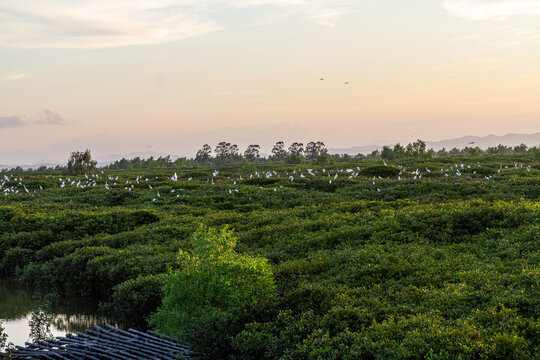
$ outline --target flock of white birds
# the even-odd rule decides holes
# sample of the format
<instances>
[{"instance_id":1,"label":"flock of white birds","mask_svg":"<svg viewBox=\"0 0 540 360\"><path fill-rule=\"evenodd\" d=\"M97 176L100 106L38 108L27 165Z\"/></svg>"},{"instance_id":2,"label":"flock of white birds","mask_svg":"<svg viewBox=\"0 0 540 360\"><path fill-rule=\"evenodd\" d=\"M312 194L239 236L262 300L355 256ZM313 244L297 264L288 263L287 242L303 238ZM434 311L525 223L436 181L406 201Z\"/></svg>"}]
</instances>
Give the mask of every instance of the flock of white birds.
<instances>
[{"instance_id":1,"label":"flock of white birds","mask_svg":"<svg viewBox=\"0 0 540 360\"><path fill-rule=\"evenodd\" d=\"M122 188L128 191L133 191L136 185L147 182L149 190L156 190L153 202L162 197L158 189L153 189L151 179L138 176L134 179L120 181L118 176L107 175L102 170L101 173L81 176L75 178L49 175L45 176L59 182L59 187L63 189L72 188L86 189L101 186L106 190L113 188ZM231 195L240 191L237 187L243 180L257 178L267 178L286 179L291 182L298 179L311 178L326 178L329 184L341 177L350 180L360 176L361 167L332 170L321 169L320 171L312 169L300 170L295 169L291 172L279 173L274 170L261 172L256 171L245 178L239 176L233 179L229 176L225 178L232 182L233 187L227 189ZM461 177L464 169L473 169L472 174L476 174L475 168L481 167L480 163L473 165L455 164L447 168L433 169L425 168L407 172L404 166L398 165L399 174L395 177L397 181L407 180L418 181L423 175L439 172L446 177ZM40 185L38 189L29 190L22 176L4 175L0 182L0 189L5 197L14 194L26 194L32 196L45 189ZM191 176L183 181L189 182L193 181L206 182L214 186L214 179L218 177L220 170L213 170L210 177L194 180ZM501 165L498 169L499 174L504 169L516 169L520 168L530 171L531 165L514 163L513 166ZM383 180L382 176L373 176L372 185L381 193L381 185L377 186L378 180ZM176 172L171 176L165 179L176 183L180 180ZM175 191L185 191L181 188L168 190L171 195L181 196ZM493 180L493 175L483 176L486 181ZM274 186L273 191L277 192L278 188ZM384 166L388 166L386 162L382 161ZM156 177L155 180L164 180Z\"/></svg>"}]
</instances>

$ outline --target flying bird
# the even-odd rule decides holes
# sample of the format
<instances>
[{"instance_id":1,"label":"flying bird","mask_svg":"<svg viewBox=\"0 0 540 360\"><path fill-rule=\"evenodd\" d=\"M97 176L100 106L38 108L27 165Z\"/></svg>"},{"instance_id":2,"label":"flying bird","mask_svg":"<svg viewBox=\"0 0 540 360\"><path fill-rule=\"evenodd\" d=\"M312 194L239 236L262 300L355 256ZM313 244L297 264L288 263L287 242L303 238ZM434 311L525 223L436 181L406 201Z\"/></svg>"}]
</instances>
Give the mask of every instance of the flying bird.
<instances>
[{"instance_id":1,"label":"flying bird","mask_svg":"<svg viewBox=\"0 0 540 360\"><path fill-rule=\"evenodd\" d=\"M345 85L350 85L350 83L348 81L343 84Z\"/></svg>"}]
</instances>

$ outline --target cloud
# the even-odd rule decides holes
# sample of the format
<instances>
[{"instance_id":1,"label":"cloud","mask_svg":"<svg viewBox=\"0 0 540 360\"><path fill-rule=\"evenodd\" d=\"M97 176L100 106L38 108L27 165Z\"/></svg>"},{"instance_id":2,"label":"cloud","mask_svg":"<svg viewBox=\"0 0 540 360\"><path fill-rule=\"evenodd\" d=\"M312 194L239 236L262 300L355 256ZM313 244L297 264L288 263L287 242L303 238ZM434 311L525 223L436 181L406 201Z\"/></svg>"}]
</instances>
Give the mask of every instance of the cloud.
<instances>
[{"instance_id":1,"label":"cloud","mask_svg":"<svg viewBox=\"0 0 540 360\"><path fill-rule=\"evenodd\" d=\"M25 124L21 117L19 116L0 116L0 128L6 128L23 126Z\"/></svg>"},{"instance_id":2,"label":"cloud","mask_svg":"<svg viewBox=\"0 0 540 360\"><path fill-rule=\"evenodd\" d=\"M83 1L61 0L26 0L0 3L0 45L35 48L103 48L166 43L203 35L224 29L222 24L233 18L239 9L253 8L258 9L270 8L285 15L297 15L307 21L330 27L335 26L340 19L349 9L348 5L353 0L117 0L89 0Z\"/></svg>"},{"instance_id":3,"label":"cloud","mask_svg":"<svg viewBox=\"0 0 540 360\"><path fill-rule=\"evenodd\" d=\"M27 77L27 75L22 73L18 73L20 74L7 75L7 76L0 77L0 81L2 81L17 80L22 79Z\"/></svg>"},{"instance_id":4,"label":"cloud","mask_svg":"<svg viewBox=\"0 0 540 360\"><path fill-rule=\"evenodd\" d=\"M17 115L19 116L0 116L0 128L8 128L28 126L32 126L55 125L65 123L65 119L61 116L49 110L45 110L35 114L31 116Z\"/></svg>"},{"instance_id":5,"label":"cloud","mask_svg":"<svg viewBox=\"0 0 540 360\"><path fill-rule=\"evenodd\" d=\"M102 48L122 46L156 44L178 40L209 33L220 28L214 21L201 19L196 15L191 15L171 6L175 2L162 0L150 1L116 1L94 0L85 1L53 0L46 3L36 0L0 5L0 44L19 47L44 48Z\"/></svg>"},{"instance_id":6,"label":"cloud","mask_svg":"<svg viewBox=\"0 0 540 360\"><path fill-rule=\"evenodd\" d=\"M49 125L60 124L65 122L65 119L58 114L55 113L49 110L44 110L43 112L37 113L32 117L29 119L31 124L40 125Z\"/></svg>"},{"instance_id":7,"label":"cloud","mask_svg":"<svg viewBox=\"0 0 540 360\"><path fill-rule=\"evenodd\" d=\"M319 9L312 12L307 18L316 24L327 27L334 27L339 21L348 11L345 9Z\"/></svg>"},{"instance_id":8,"label":"cloud","mask_svg":"<svg viewBox=\"0 0 540 360\"><path fill-rule=\"evenodd\" d=\"M515 16L527 16L540 15L540 0L455 0L445 0L443 4L443 8L455 16L461 17L472 20L500 19L504 19Z\"/></svg>"}]
</instances>

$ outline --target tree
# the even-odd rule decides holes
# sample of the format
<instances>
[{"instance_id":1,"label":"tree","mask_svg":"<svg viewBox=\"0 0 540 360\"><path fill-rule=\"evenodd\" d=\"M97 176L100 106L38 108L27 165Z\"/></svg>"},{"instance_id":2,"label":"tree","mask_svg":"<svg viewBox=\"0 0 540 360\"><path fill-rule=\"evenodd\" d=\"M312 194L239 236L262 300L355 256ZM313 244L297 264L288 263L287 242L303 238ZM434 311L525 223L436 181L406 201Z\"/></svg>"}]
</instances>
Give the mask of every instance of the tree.
<instances>
[{"instance_id":1,"label":"tree","mask_svg":"<svg viewBox=\"0 0 540 360\"><path fill-rule=\"evenodd\" d=\"M306 157L309 159L315 159L320 155L327 153L327 150L324 143L320 141L316 141L318 142L311 142L307 144L305 151Z\"/></svg>"},{"instance_id":2,"label":"tree","mask_svg":"<svg viewBox=\"0 0 540 360\"><path fill-rule=\"evenodd\" d=\"M466 146L461 152L468 155L473 156L477 156L481 154L482 152L482 150L478 147L470 147Z\"/></svg>"},{"instance_id":3,"label":"tree","mask_svg":"<svg viewBox=\"0 0 540 360\"><path fill-rule=\"evenodd\" d=\"M284 147L284 142L282 141L277 141L272 150L273 157L272 155L273 160L282 160L287 156L287 152Z\"/></svg>"},{"instance_id":4,"label":"tree","mask_svg":"<svg viewBox=\"0 0 540 360\"><path fill-rule=\"evenodd\" d=\"M190 242L190 252L178 250L176 270L171 270L167 276L162 306L151 318L151 323L164 333L191 343L197 351L204 353L207 358L219 358L230 349L230 339L244 323L250 321L250 314L271 298L275 290L275 285L270 264L267 259L238 253L235 250L237 240L229 230L207 229L201 226L195 233Z\"/></svg>"},{"instance_id":5,"label":"tree","mask_svg":"<svg viewBox=\"0 0 540 360\"><path fill-rule=\"evenodd\" d=\"M133 168L137 169L142 168L142 161L140 157L135 157L135 158L131 160Z\"/></svg>"},{"instance_id":6,"label":"tree","mask_svg":"<svg viewBox=\"0 0 540 360\"><path fill-rule=\"evenodd\" d=\"M507 154L512 152L512 148L506 146L501 144L497 145L499 146L494 147L490 147L485 151L489 154Z\"/></svg>"},{"instance_id":7,"label":"tree","mask_svg":"<svg viewBox=\"0 0 540 360\"><path fill-rule=\"evenodd\" d=\"M426 148L426 143L419 139L413 143L409 143L406 148L406 152L407 156L418 158L423 156L424 154L425 156Z\"/></svg>"},{"instance_id":8,"label":"tree","mask_svg":"<svg viewBox=\"0 0 540 360\"><path fill-rule=\"evenodd\" d=\"M175 160L174 165L176 167L182 167L186 166L186 158L184 157L180 157Z\"/></svg>"},{"instance_id":9,"label":"tree","mask_svg":"<svg viewBox=\"0 0 540 360\"><path fill-rule=\"evenodd\" d=\"M380 158L380 154L381 154L379 150L375 150L373 151L369 154L367 156L368 160L369 159L375 160Z\"/></svg>"},{"instance_id":10,"label":"tree","mask_svg":"<svg viewBox=\"0 0 540 360\"><path fill-rule=\"evenodd\" d=\"M388 146L383 146L383 148L381 152L381 158L385 160L390 160L394 159L395 156L393 150Z\"/></svg>"},{"instance_id":11,"label":"tree","mask_svg":"<svg viewBox=\"0 0 540 360\"><path fill-rule=\"evenodd\" d=\"M68 161L68 170L70 174L92 173L95 168L98 162L92 159L91 154L89 149L85 150L87 151L82 152L76 151L71 153L71 155Z\"/></svg>"},{"instance_id":12,"label":"tree","mask_svg":"<svg viewBox=\"0 0 540 360\"><path fill-rule=\"evenodd\" d=\"M172 159L171 161L170 155L168 155L164 157L160 156L156 161L158 167L171 167L173 164Z\"/></svg>"},{"instance_id":13,"label":"tree","mask_svg":"<svg viewBox=\"0 0 540 360\"><path fill-rule=\"evenodd\" d=\"M239 154L238 146L236 144L232 144L224 141L222 141L215 147L214 151L216 155L215 159L218 164L224 164L232 162L241 159L241 157Z\"/></svg>"},{"instance_id":14,"label":"tree","mask_svg":"<svg viewBox=\"0 0 540 360\"><path fill-rule=\"evenodd\" d=\"M260 157L260 146L258 145L249 145L245 151L244 153L244 157L248 160L251 161L255 161L259 159Z\"/></svg>"},{"instance_id":15,"label":"tree","mask_svg":"<svg viewBox=\"0 0 540 360\"><path fill-rule=\"evenodd\" d=\"M393 148L394 158L403 158L405 155L405 149L400 143L396 143Z\"/></svg>"},{"instance_id":16,"label":"tree","mask_svg":"<svg viewBox=\"0 0 540 360\"><path fill-rule=\"evenodd\" d=\"M437 156L440 157L444 157L448 156L448 152L444 146L443 148L438 151L437 152Z\"/></svg>"},{"instance_id":17,"label":"tree","mask_svg":"<svg viewBox=\"0 0 540 360\"><path fill-rule=\"evenodd\" d=\"M119 169L130 169L132 168L131 161L128 160L124 158L123 158L119 161L118 161L117 165Z\"/></svg>"},{"instance_id":18,"label":"tree","mask_svg":"<svg viewBox=\"0 0 540 360\"><path fill-rule=\"evenodd\" d=\"M526 145L522 143L522 144L519 145L514 147L514 149L513 149L515 153L523 153L527 152L527 145Z\"/></svg>"},{"instance_id":19,"label":"tree","mask_svg":"<svg viewBox=\"0 0 540 360\"><path fill-rule=\"evenodd\" d=\"M334 161L332 160L328 154L329 153L323 153L317 157L317 164L322 165L327 165Z\"/></svg>"},{"instance_id":20,"label":"tree","mask_svg":"<svg viewBox=\"0 0 540 360\"><path fill-rule=\"evenodd\" d=\"M218 143L214 150L215 154L216 154L216 158L224 158L228 156L229 152L229 147L232 146L231 143L226 142L222 141L223 142Z\"/></svg>"},{"instance_id":21,"label":"tree","mask_svg":"<svg viewBox=\"0 0 540 360\"><path fill-rule=\"evenodd\" d=\"M302 156L304 152L303 143L294 142L289 148L288 150L289 150L290 155L301 156Z\"/></svg>"},{"instance_id":22,"label":"tree","mask_svg":"<svg viewBox=\"0 0 540 360\"><path fill-rule=\"evenodd\" d=\"M529 150L534 154L534 157L536 160L540 160L540 147L534 147Z\"/></svg>"},{"instance_id":23,"label":"tree","mask_svg":"<svg viewBox=\"0 0 540 360\"><path fill-rule=\"evenodd\" d=\"M211 154L212 150L210 146L211 145L205 144L197 153L195 159L198 163L205 163L209 161L211 157Z\"/></svg>"}]
</instances>

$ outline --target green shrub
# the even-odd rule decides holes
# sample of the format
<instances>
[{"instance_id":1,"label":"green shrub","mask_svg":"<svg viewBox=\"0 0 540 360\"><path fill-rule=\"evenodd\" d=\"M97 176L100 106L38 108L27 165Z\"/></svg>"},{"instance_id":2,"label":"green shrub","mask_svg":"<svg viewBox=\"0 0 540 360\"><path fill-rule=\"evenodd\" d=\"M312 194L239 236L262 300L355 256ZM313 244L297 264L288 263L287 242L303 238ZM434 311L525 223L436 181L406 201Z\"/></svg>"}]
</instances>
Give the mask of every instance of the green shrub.
<instances>
[{"instance_id":1,"label":"green shrub","mask_svg":"<svg viewBox=\"0 0 540 360\"><path fill-rule=\"evenodd\" d=\"M285 160L286 163L289 164L300 164L304 161L304 157L300 155L299 155L291 154L293 155L289 155Z\"/></svg>"},{"instance_id":2,"label":"green shrub","mask_svg":"<svg viewBox=\"0 0 540 360\"><path fill-rule=\"evenodd\" d=\"M261 178L255 177L253 178L244 180L242 184L250 185L263 186L272 185L277 183L280 181L277 179L273 178L259 177Z\"/></svg>"},{"instance_id":3,"label":"green shrub","mask_svg":"<svg viewBox=\"0 0 540 360\"><path fill-rule=\"evenodd\" d=\"M479 177L495 175L496 174L496 170L492 168L484 167L473 167L469 168L462 169L462 173L465 174L475 175Z\"/></svg>"},{"instance_id":4,"label":"green shrub","mask_svg":"<svg viewBox=\"0 0 540 360\"><path fill-rule=\"evenodd\" d=\"M362 169L360 172L361 175L368 176L393 177L396 177L400 172L398 168L392 166L378 165L373 165Z\"/></svg>"},{"instance_id":5,"label":"green shrub","mask_svg":"<svg viewBox=\"0 0 540 360\"><path fill-rule=\"evenodd\" d=\"M0 272L5 276L13 276L16 272L16 271L21 269L28 264L32 262L34 254L32 250L24 248L19 247L15 247L5 251L2 258L0 258Z\"/></svg>"},{"instance_id":6,"label":"green shrub","mask_svg":"<svg viewBox=\"0 0 540 360\"><path fill-rule=\"evenodd\" d=\"M228 229L206 229L201 227L192 237L190 252L179 250L177 261L178 269L170 272L166 279L165 294L162 307L152 316L151 323L164 333L191 343L197 350L210 357L229 352L231 338L242 325L249 313L269 299L274 292L275 287L270 266L265 259L235 253L236 240Z\"/></svg>"},{"instance_id":7,"label":"green shrub","mask_svg":"<svg viewBox=\"0 0 540 360\"><path fill-rule=\"evenodd\" d=\"M166 274L140 276L134 279L128 280L117 285L112 289L113 293L110 301L102 306L106 311L114 315L115 318L122 322L126 322L138 324L144 324L149 315L156 311L161 304L163 296L163 289L166 282Z\"/></svg>"}]
</instances>

